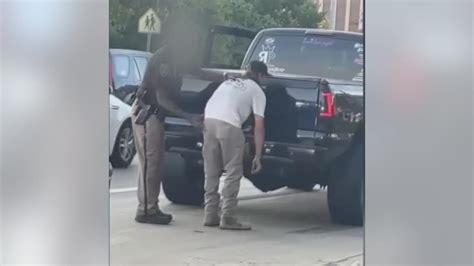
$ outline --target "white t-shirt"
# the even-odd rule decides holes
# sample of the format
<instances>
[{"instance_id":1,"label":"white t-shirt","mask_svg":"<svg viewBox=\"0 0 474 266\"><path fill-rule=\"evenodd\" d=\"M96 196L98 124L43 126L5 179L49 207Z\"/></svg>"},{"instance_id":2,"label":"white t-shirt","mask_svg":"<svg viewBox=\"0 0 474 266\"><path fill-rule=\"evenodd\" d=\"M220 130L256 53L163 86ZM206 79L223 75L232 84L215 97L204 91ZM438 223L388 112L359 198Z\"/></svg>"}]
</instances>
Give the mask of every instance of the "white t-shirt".
<instances>
[{"instance_id":1,"label":"white t-shirt","mask_svg":"<svg viewBox=\"0 0 474 266\"><path fill-rule=\"evenodd\" d=\"M224 81L216 90L208 102L205 109L205 118L211 118L226 122L240 128L252 112L256 115L264 117L266 101L265 95L259 85L251 79L243 79L237 78Z\"/></svg>"}]
</instances>

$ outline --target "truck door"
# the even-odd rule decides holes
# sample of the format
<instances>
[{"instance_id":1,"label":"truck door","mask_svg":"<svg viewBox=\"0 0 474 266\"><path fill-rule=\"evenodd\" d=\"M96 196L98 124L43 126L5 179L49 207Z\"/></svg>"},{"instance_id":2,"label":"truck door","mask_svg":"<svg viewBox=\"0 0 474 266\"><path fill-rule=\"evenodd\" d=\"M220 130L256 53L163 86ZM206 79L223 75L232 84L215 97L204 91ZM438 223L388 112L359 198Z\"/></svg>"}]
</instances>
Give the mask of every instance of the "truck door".
<instances>
[{"instance_id":1,"label":"truck door","mask_svg":"<svg viewBox=\"0 0 474 266\"><path fill-rule=\"evenodd\" d=\"M249 47L256 34L255 31L240 28L223 26L214 26L210 29L209 33L206 53L204 58L203 67L208 68L233 69L240 69L242 62Z\"/></svg>"},{"instance_id":2,"label":"truck door","mask_svg":"<svg viewBox=\"0 0 474 266\"><path fill-rule=\"evenodd\" d=\"M221 26L212 26L208 32L206 49L203 52L203 60L201 65L203 69L210 70L217 73L222 73L226 72L239 71L247 50L256 34L255 31L233 27ZM209 85L210 81L193 75L184 75L182 90L185 99L188 92L194 93L202 91Z\"/></svg>"}]
</instances>

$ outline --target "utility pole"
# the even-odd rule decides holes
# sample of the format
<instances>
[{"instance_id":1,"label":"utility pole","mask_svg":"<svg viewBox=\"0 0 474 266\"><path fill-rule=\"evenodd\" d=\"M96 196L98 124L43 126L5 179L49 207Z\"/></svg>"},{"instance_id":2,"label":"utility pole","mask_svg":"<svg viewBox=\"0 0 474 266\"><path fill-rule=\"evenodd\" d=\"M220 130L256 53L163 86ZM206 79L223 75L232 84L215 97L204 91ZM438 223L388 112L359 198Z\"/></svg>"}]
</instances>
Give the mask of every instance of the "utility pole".
<instances>
[{"instance_id":1,"label":"utility pole","mask_svg":"<svg viewBox=\"0 0 474 266\"><path fill-rule=\"evenodd\" d=\"M156 8L155 9L158 15L161 15L159 13L161 6L161 1L160 0L156 0Z\"/></svg>"},{"instance_id":2,"label":"utility pole","mask_svg":"<svg viewBox=\"0 0 474 266\"><path fill-rule=\"evenodd\" d=\"M329 25L330 23L329 27L331 30L335 30L336 28L336 18L337 10L338 0L331 0L330 5L330 9L329 14L330 12Z\"/></svg>"}]
</instances>

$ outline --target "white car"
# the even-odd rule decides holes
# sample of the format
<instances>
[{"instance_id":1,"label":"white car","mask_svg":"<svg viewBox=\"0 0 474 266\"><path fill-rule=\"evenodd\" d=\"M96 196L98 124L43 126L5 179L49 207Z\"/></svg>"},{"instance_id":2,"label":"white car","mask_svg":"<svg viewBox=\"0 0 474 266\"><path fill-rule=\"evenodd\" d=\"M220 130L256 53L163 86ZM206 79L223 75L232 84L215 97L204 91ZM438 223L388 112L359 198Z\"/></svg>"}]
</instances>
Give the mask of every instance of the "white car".
<instances>
[{"instance_id":1,"label":"white car","mask_svg":"<svg viewBox=\"0 0 474 266\"><path fill-rule=\"evenodd\" d=\"M109 93L109 104L110 108L109 113L109 156L110 162L114 168L125 168L129 166L133 159L136 153L131 120L131 107L113 95Z\"/></svg>"},{"instance_id":2,"label":"white car","mask_svg":"<svg viewBox=\"0 0 474 266\"><path fill-rule=\"evenodd\" d=\"M110 108L109 131L110 135L109 140L109 150L110 162L114 168L124 168L130 165L136 152L135 147L130 116L131 110L131 105L135 91L142 80L149 60L153 54L136 50L114 49L109 49L109 86Z\"/></svg>"}]
</instances>

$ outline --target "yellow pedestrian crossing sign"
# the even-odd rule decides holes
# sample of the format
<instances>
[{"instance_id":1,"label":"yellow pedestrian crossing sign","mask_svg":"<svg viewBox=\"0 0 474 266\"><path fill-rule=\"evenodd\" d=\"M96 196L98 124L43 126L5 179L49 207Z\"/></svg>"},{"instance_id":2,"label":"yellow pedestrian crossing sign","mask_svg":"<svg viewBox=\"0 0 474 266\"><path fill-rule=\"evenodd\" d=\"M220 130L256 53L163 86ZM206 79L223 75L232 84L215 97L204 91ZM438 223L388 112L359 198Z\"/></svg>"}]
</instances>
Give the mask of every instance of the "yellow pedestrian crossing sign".
<instances>
[{"instance_id":1,"label":"yellow pedestrian crossing sign","mask_svg":"<svg viewBox=\"0 0 474 266\"><path fill-rule=\"evenodd\" d=\"M160 33L161 27L161 22L159 18L155 12L152 8L150 8L140 17L138 25L138 31L141 33Z\"/></svg>"}]
</instances>

